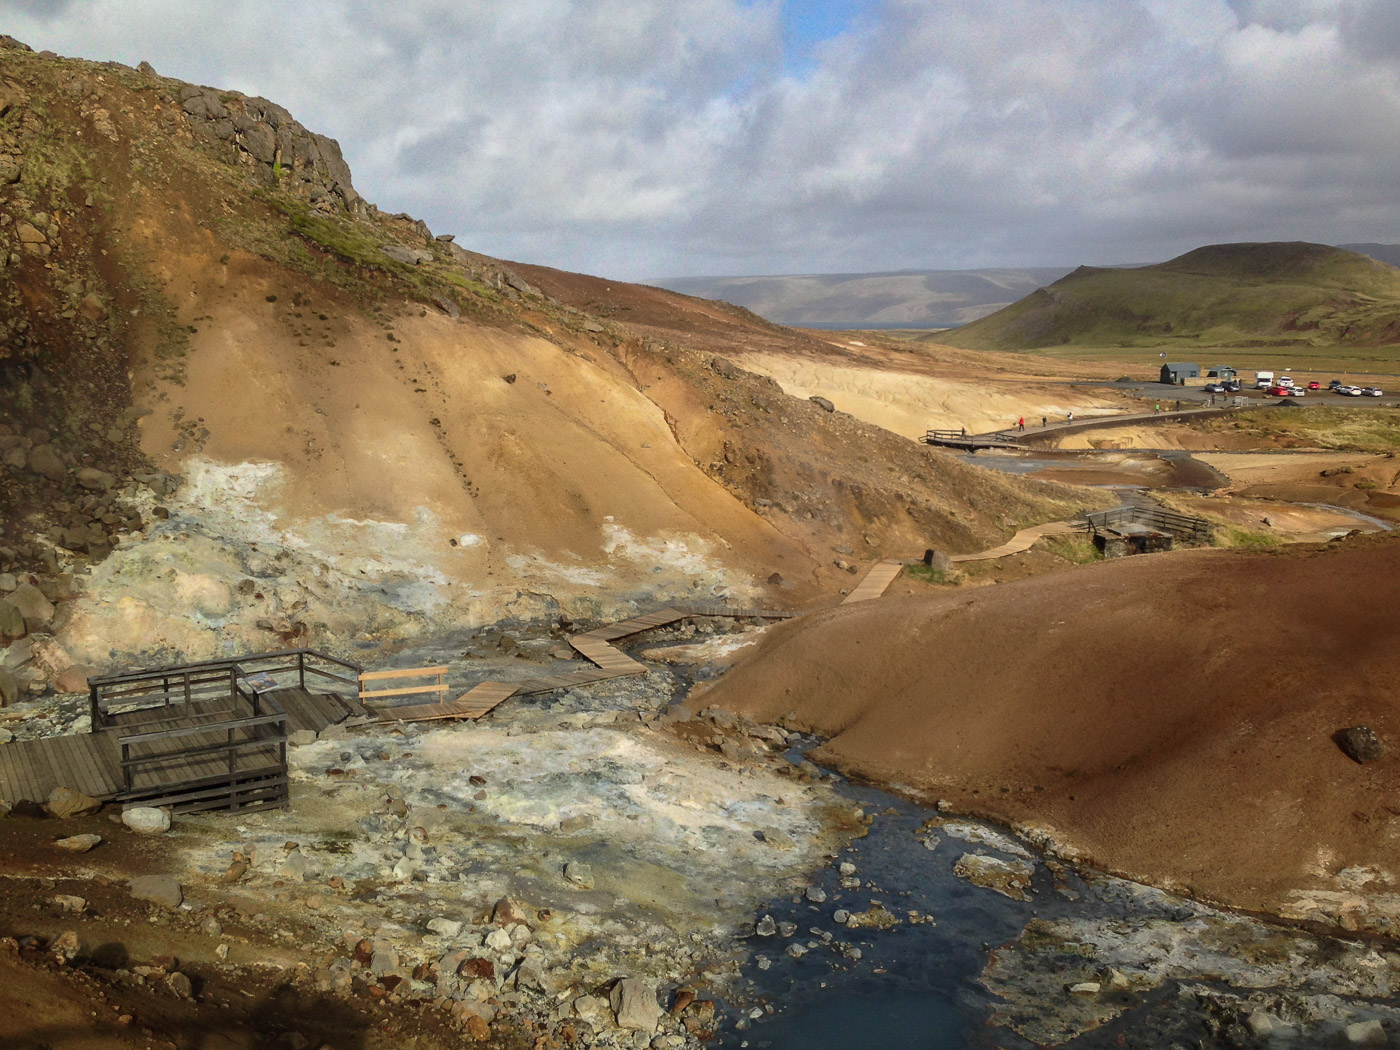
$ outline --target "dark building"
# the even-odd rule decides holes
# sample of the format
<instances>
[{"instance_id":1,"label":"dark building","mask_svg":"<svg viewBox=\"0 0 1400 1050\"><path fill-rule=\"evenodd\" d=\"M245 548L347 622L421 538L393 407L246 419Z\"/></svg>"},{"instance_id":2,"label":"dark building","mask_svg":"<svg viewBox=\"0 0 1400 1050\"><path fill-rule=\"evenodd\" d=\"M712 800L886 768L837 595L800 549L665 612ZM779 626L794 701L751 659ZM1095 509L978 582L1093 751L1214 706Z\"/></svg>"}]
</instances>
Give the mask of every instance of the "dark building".
<instances>
[{"instance_id":1,"label":"dark building","mask_svg":"<svg viewBox=\"0 0 1400 1050\"><path fill-rule=\"evenodd\" d=\"M1185 380L1191 378L1198 378L1200 374L1200 367L1193 363L1168 363L1162 365L1160 376L1160 382L1172 385L1184 385Z\"/></svg>"}]
</instances>

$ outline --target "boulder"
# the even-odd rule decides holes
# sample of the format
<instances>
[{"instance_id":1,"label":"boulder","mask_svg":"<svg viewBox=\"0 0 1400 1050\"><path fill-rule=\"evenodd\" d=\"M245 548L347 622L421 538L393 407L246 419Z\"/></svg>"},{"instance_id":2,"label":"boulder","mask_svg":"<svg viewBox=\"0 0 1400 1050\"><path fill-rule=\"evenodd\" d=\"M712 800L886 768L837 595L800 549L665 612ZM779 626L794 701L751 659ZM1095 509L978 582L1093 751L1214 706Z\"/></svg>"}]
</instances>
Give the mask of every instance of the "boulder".
<instances>
[{"instance_id":1,"label":"boulder","mask_svg":"<svg viewBox=\"0 0 1400 1050\"><path fill-rule=\"evenodd\" d=\"M53 684L57 692L64 693L85 693L89 690L87 679L96 674L96 670L88 665L75 663L64 670L56 677Z\"/></svg>"},{"instance_id":2,"label":"boulder","mask_svg":"<svg viewBox=\"0 0 1400 1050\"><path fill-rule=\"evenodd\" d=\"M826 412L835 412L835 405L828 399L824 397L816 395L811 395L808 400L815 404Z\"/></svg>"},{"instance_id":3,"label":"boulder","mask_svg":"<svg viewBox=\"0 0 1400 1050\"><path fill-rule=\"evenodd\" d=\"M29 454L29 471L55 481L62 481L66 479L68 471L66 466L51 444L41 444L32 449Z\"/></svg>"},{"instance_id":4,"label":"boulder","mask_svg":"<svg viewBox=\"0 0 1400 1050\"><path fill-rule=\"evenodd\" d=\"M1382 757L1386 749L1378 734L1370 726L1360 724L1337 731L1334 740L1342 752L1359 764L1364 764Z\"/></svg>"},{"instance_id":5,"label":"boulder","mask_svg":"<svg viewBox=\"0 0 1400 1050\"><path fill-rule=\"evenodd\" d=\"M0 599L0 639L5 641L21 638L27 633L23 614L13 602L7 599Z\"/></svg>"},{"instance_id":6,"label":"boulder","mask_svg":"<svg viewBox=\"0 0 1400 1050\"><path fill-rule=\"evenodd\" d=\"M923 565L941 571L949 571L954 567L951 558L946 553L931 549L926 549L923 556Z\"/></svg>"},{"instance_id":7,"label":"boulder","mask_svg":"<svg viewBox=\"0 0 1400 1050\"><path fill-rule=\"evenodd\" d=\"M1389 1046L1389 1040L1381 1021L1374 1019L1365 1021L1349 1024L1345 1027L1344 1032L1346 1043L1352 1046Z\"/></svg>"},{"instance_id":8,"label":"boulder","mask_svg":"<svg viewBox=\"0 0 1400 1050\"><path fill-rule=\"evenodd\" d=\"M169 830L172 822L169 813L162 809L150 807L132 807L124 810L122 814L122 823L128 828L137 833L150 835L161 834Z\"/></svg>"},{"instance_id":9,"label":"boulder","mask_svg":"<svg viewBox=\"0 0 1400 1050\"><path fill-rule=\"evenodd\" d=\"M91 491L108 491L114 486L116 480L114 476L107 472L92 467L84 467L76 471L75 479L80 486Z\"/></svg>"},{"instance_id":10,"label":"boulder","mask_svg":"<svg viewBox=\"0 0 1400 1050\"><path fill-rule=\"evenodd\" d=\"M1033 864L1015 859L1010 861L990 856L977 854L963 854L954 865L954 874L969 881L975 885L990 889L1016 900L1028 900L1027 892L1034 872Z\"/></svg>"},{"instance_id":11,"label":"boulder","mask_svg":"<svg viewBox=\"0 0 1400 1050\"><path fill-rule=\"evenodd\" d=\"M0 707L6 707L18 701L21 693L21 684L12 672L4 667L0 667Z\"/></svg>"},{"instance_id":12,"label":"boulder","mask_svg":"<svg viewBox=\"0 0 1400 1050\"><path fill-rule=\"evenodd\" d=\"M29 222L21 220L16 226L16 233L21 244L41 244L46 243L45 235Z\"/></svg>"},{"instance_id":13,"label":"boulder","mask_svg":"<svg viewBox=\"0 0 1400 1050\"><path fill-rule=\"evenodd\" d=\"M49 816L58 819L67 819L97 812L102 806L101 802L73 789L60 786L53 790L42 807Z\"/></svg>"},{"instance_id":14,"label":"boulder","mask_svg":"<svg viewBox=\"0 0 1400 1050\"><path fill-rule=\"evenodd\" d=\"M49 625L52 621L56 611L55 607L39 589L31 584L26 583L19 586L4 600L17 608L23 617L28 632L33 632Z\"/></svg>"},{"instance_id":15,"label":"boulder","mask_svg":"<svg viewBox=\"0 0 1400 1050\"><path fill-rule=\"evenodd\" d=\"M494 905L491 918L492 922L502 927L514 924L529 924L529 918L521 905L508 897L502 897Z\"/></svg>"},{"instance_id":16,"label":"boulder","mask_svg":"<svg viewBox=\"0 0 1400 1050\"><path fill-rule=\"evenodd\" d=\"M413 249L398 245L381 246L380 251L393 260L410 265L419 265L426 262L431 262L433 258L432 253L423 250Z\"/></svg>"},{"instance_id":17,"label":"boulder","mask_svg":"<svg viewBox=\"0 0 1400 1050\"><path fill-rule=\"evenodd\" d=\"M563 874L566 881L583 889L593 889L594 879L592 871L588 864L576 861L570 861L565 864Z\"/></svg>"},{"instance_id":18,"label":"boulder","mask_svg":"<svg viewBox=\"0 0 1400 1050\"><path fill-rule=\"evenodd\" d=\"M80 301L77 307L78 313L89 320L98 321L105 319L108 314L107 308L101 297L94 292L90 292Z\"/></svg>"},{"instance_id":19,"label":"boulder","mask_svg":"<svg viewBox=\"0 0 1400 1050\"><path fill-rule=\"evenodd\" d=\"M619 1027L646 1032L654 1032L662 1012L655 991L650 983L641 979L628 977L619 980L614 986L610 994L609 1001Z\"/></svg>"},{"instance_id":20,"label":"boulder","mask_svg":"<svg viewBox=\"0 0 1400 1050\"><path fill-rule=\"evenodd\" d=\"M99 835L89 833L57 839L54 844L58 848L77 853L86 853L102 841Z\"/></svg>"},{"instance_id":21,"label":"boulder","mask_svg":"<svg viewBox=\"0 0 1400 1050\"><path fill-rule=\"evenodd\" d=\"M179 907L183 900L183 893L181 885L174 877L166 875L143 875L132 878L127 885L133 898L173 909Z\"/></svg>"}]
</instances>

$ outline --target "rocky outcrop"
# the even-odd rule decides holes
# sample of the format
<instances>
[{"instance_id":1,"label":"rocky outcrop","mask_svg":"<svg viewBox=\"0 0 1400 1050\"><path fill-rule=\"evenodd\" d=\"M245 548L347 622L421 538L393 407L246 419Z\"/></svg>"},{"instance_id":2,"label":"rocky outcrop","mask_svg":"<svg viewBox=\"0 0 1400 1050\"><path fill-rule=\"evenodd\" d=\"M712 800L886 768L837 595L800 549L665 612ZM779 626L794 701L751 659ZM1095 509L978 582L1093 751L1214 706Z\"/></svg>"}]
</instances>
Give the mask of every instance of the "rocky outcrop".
<instances>
[{"instance_id":1,"label":"rocky outcrop","mask_svg":"<svg viewBox=\"0 0 1400 1050\"><path fill-rule=\"evenodd\" d=\"M335 139L306 130L285 108L264 99L185 83L179 90L179 106L196 138L236 162L252 167L262 182L286 190L324 211L345 210L358 216L365 204L353 187L350 170Z\"/></svg>"}]
</instances>

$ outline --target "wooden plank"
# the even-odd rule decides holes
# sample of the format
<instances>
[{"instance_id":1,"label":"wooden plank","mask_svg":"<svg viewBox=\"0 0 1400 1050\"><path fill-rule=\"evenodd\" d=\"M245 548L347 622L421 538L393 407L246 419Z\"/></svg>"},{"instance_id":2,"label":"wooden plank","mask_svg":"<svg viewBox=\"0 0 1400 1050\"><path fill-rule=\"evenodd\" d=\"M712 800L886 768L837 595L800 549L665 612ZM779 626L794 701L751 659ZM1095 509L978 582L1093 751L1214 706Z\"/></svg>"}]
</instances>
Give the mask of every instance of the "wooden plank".
<instances>
[{"instance_id":1,"label":"wooden plank","mask_svg":"<svg viewBox=\"0 0 1400 1050\"><path fill-rule=\"evenodd\" d=\"M91 773L82 762L80 757L81 741L76 735L66 735L50 738L49 752L53 761L53 767L61 778L61 783L90 796L96 796L101 788L92 783L93 779Z\"/></svg>"},{"instance_id":2,"label":"wooden plank","mask_svg":"<svg viewBox=\"0 0 1400 1050\"><path fill-rule=\"evenodd\" d=\"M34 760L34 755L42 746L42 740L24 741L22 746L15 753L21 772L21 776L24 793L20 797L39 803L45 802L52 787L47 776L41 776ZM13 742L6 747L17 747Z\"/></svg>"},{"instance_id":3,"label":"wooden plank","mask_svg":"<svg viewBox=\"0 0 1400 1050\"><path fill-rule=\"evenodd\" d=\"M896 577L902 573L905 563L901 560L890 559L874 564L860 582L843 600L841 605L880 598Z\"/></svg>"},{"instance_id":4,"label":"wooden plank","mask_svg":"<svg viewBox=\"0 0 1400 1050\"><path fill-rule=\"evenodd\" d=\"M444 675L450 672L449 666L435 666L419 668L399 669L361 673L358 677L360 682L415 676Z\"/></svg>"},{"instance_id":5,"label":"wooden plank","mask_svg":"<svg viewBox=\"0 0 1400 1050\"><path fill-rule=\"evenodd\" d=\"M433 692L440 693L446 693L450 687L445 683L415 687L404 687L391 689L368 691L362 691L359 695L361 700L373 698L392 696L420 694Z\"/></svg>"},{"instance_id":6,"label":"wooden plank","mask_svg":"<svg viewBox=\"0 0 1400 1050\"><path fill-rule=\"evenodd\" d=\"M16 743L0 746L0 798L12 803L24 797L22 775L15 755Z\"/></svg>"}]
</instances>

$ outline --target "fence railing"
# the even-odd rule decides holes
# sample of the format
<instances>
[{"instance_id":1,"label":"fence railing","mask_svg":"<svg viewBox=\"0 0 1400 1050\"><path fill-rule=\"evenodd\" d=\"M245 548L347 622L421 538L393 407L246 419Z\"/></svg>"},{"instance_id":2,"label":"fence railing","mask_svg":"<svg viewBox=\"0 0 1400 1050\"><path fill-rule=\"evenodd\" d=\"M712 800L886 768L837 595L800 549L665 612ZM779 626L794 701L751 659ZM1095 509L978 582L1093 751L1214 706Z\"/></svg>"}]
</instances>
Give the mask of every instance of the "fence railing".
<instances>
[{"instance_id":1,"label":"fence railing","mask_svg":"<svg viewBox=\"0 0 1400 1050\"><path fill-rule=\"evenodd\" d=\"M130 725L133 715L148 709L156 712L151 718L169 717L171 706L221 698L235 699L239 675L258 692L291 685L306 688L308 675L324 688L353 694L359 690L358 677L364 667L313 649L301 648L88 678L91 732L114 726L113 708L121 708L123 725Z\"/></svg>"},{"instance_id":2,"label":"fence railing","mask_svg":"<svg viewBox=\"0 0 1400 1050\"><path fill-rule=\"evenodd\" d=\"M441 700L448 691L446 676L450 669L445 665L428 667L397 669L372 672L360 672L359 677L359 701L427 694L437 694ZM436 677L435 682L405 686L392 686L388 688L367 688L367 683L373 685L381 682L424 677Z\"/></svg>"},{"instance_id":3,"label":"fence railing","mask_svg":"<svg viewBox=\"0 0 1400 1050\"><path fill-rule=\"evenodd\" d=\"M992 442L1014 444L1016 439L1008 434L997 432L980 435L970 435L963 429L926 429L925 443L933 444L970 442L975 440L979 442Z\"/></svg>"},{"instance_id":4,"label":"fence railing","mask_svg":"<svg viewBox=\"0 0 1400 1050\"><path fill-rule=\"evenodd\" d=\"M1146 526L1201 541L1208 540L1212 529L1211 523L1207 520L1158 507L1127 505L1102 511L1090 512L1085 516L1095 536L1118 525L1133 523Z\"/></svg>"}]
</instances>

